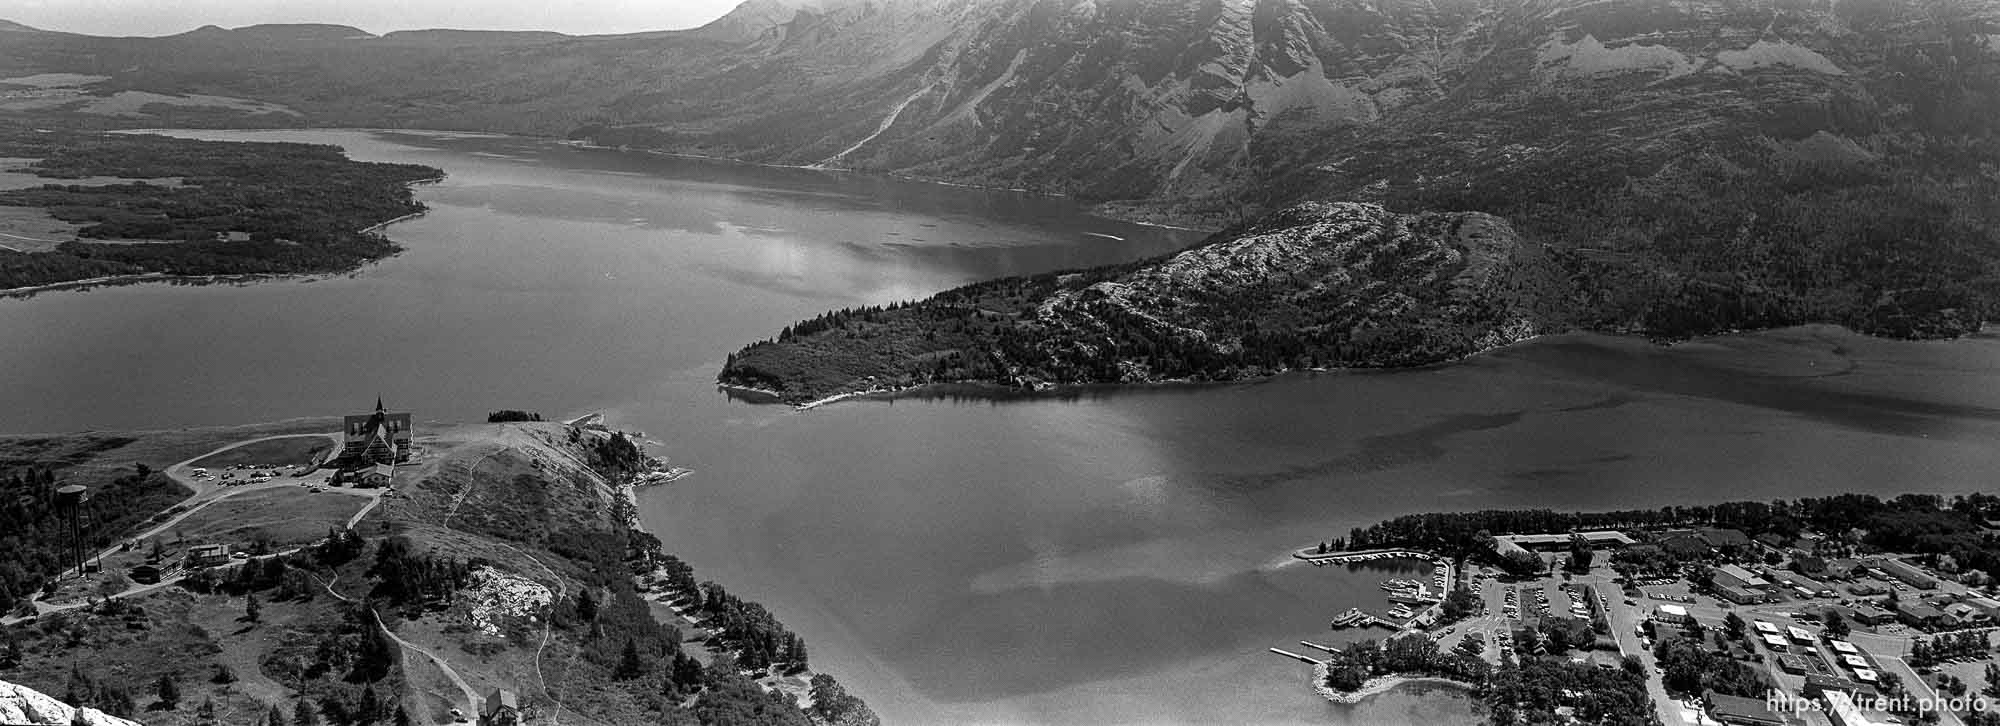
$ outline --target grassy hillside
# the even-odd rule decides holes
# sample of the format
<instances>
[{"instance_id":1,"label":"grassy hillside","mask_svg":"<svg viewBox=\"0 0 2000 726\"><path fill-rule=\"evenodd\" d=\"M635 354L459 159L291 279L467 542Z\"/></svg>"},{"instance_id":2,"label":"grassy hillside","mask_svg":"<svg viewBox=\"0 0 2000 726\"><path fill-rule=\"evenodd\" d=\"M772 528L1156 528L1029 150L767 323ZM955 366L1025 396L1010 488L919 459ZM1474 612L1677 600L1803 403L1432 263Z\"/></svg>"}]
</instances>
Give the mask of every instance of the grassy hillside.
<instances>
[{"instance_id":1,"label":"grassy hillside","mask_svg":"<svg viewBox=\"0 0 2000 726\"><path fill-rule=\"evenodd\" d=\"M141 722L257 724L275 710L292 724L305 712L327 724L449 724L452 710L471 713L493 689L514 690L532 717L572 724L693 723L873 723L873 715L831 679L810 671L804 645L762 607L736 599L660 550L656 539L628 527L632 514L622 484L648 464L645 455L621 435L527 422L435 428L418 440L421 462L397 471L396 490L349 532L323 531L293 552L278 523L263 525L254 543L248 530L189 523L202 536L253 552L278 551L201 572L159 589L53 613L0 631L0 677ZM360 497L285 487L219 502L214 524L273 516L307 519L322 505L351 507ZM102 444L47 439L32 450L57 455ZM111 562L99 585L107 592L125 585L123 565ZM161 680L171 680L177 699L161 698ZM686 618L656 599L674 600Z\"/></svg>"}]
</instances>

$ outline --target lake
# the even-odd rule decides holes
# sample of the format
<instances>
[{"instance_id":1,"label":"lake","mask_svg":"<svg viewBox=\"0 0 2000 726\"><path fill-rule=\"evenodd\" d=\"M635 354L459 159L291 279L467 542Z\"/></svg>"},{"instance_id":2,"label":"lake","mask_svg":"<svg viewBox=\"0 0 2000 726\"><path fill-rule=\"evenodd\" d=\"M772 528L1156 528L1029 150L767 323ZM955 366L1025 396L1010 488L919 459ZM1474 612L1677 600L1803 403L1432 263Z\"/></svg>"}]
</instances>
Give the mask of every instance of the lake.
<instances>
[{"instance_id":1,"label":"lake","mask_svg":"<svg viewBox=\"0 0 2000 726\"><path fill-rule=\"evenodd\" d=\"M1473 720L1469 704L1447 693L1405 688L1351 707L1329 705L1309 691L1306 666L1265 652L1304 639L1337 640L1325 621L1352 604L1382 603L1373 585L1396 571L1290 566L1285 552L1403 512L1501 507L1616 508L1841 492L1963 492L1988 488L2000 455L2000 340L1990 336L1946 343L1889 342L1814 326L1662 346L1605 336L1555 335L1452 365L1412 371L1290 375L1262 383L1081 390L1064 396L1009 400L941 395L845 402L806 412L732 401L712 381L728 352L827 308L892 303L983 278L1136 259L1194 243L1201 235L1093 218L1064 200L861 176L616 152L508 137L349 131L183 132L193 137L337 143L359 159L429 163L451 176L417 192L433 211L387 230L408 251L350 275L220 285L139 284L0 300L2 429L12 433L222 424L359 411L379 395L423 421L472 420L501 407L570 415L599 409L696 475L641 495L646 525L705 577L766 605L809 640L815 665L834 673L892 723L1283 723L1436 724Z\"/></svg>"}]
</instances>

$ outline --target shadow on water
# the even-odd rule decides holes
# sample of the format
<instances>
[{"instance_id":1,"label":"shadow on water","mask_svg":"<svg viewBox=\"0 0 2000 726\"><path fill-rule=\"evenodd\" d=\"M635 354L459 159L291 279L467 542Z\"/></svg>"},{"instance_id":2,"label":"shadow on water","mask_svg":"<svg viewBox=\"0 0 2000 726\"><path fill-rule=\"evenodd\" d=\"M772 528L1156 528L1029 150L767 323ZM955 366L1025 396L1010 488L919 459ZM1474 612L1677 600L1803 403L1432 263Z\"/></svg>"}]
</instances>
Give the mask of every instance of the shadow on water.
<instances>
[{"instance_id":1,"label":"shadow on water","mask_svg":"<svg viewBox=\"0 0 2000 726\"><path fill-rule=\"evenodd\" d=\"M1410 430L1367 437L1359 440L1356 451L1339 457L1264 473L1226 477L1220 483L1223 487L1239 491L1255 491L1296 481L1324 478L1335 475L1368 473L1400 468L1440 458L1449 452L1441 442L1459 434L1497 430L1516 424L1524 418L1527 412L1516 411L1490 414L1458 414Z\"/></svg>"},{"instance_id":2,"label":"shadow on water","mask_svg":"<svg viewBox=\"0 0 2000 726\"><path fill-rule=\"evenodd\" d=\"M1583 341L1556 341L1510 350L1502 355L1574 378L1599 380L1642 392L1715 400L1778 411L1864 432L1919 437L1945 432L1950 420L2000 421L2000 409L1881 393L1840 389L1817 382L1822 379L1765 374L1713 363L1691 355L1627 349Z\"/></svg>"}]
</instances>

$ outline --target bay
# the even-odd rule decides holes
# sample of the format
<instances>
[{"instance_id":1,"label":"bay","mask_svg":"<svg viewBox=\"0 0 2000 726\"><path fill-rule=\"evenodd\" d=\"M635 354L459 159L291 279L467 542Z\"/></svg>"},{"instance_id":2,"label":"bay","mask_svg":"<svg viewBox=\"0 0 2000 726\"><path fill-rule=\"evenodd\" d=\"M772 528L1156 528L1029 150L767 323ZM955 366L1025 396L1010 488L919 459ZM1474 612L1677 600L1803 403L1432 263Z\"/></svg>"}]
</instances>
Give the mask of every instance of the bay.
<instances>
[{"instance_id":1,"label":"bay","mask_svg":"<svg viewBox=\"0 0 2000 726\"><path fill-rule=\"evenodd\" d=\"M939 394L841 403L807 412L731 401L712 382L727 352L824 309L907 300L978 279L1129 260L1181 248L1201 235L1097 219L1065 200L854 175L587 149L541 140L448 133L317 131L177 133L196 137L338 143L359 159L429 163L451 176L417 192L433 211L387 229L408 251L350 275L215 285L138 284L0 300L0 429L11 432L172 427L351 412L380 396L424 421L464 421L504 407L566 416L600 409L696 475L641 496L646 525L705 576L766 605L809 640L815 666L832 671L893 723L1456 723L1477 718L1464 699L1439 689L1401 689L1352 707L1326 704L1308 689L1305 667L1264 650L1338 638L1325 621L1353 604L1381 604L1374 584L1396 570L1294 567L1284 552L1399 513L1496 507L1611 508L1842 492L1963 492L1986 488L2000 458L2000 341L1988 336L1947 343L1882 342L1824 326L1772 331L1667 346L1593 335L1555 335L1448 366L1410 371L1295 374L1260 383L1086 390L1021 400Z\"/></svg>"}]
</instances>

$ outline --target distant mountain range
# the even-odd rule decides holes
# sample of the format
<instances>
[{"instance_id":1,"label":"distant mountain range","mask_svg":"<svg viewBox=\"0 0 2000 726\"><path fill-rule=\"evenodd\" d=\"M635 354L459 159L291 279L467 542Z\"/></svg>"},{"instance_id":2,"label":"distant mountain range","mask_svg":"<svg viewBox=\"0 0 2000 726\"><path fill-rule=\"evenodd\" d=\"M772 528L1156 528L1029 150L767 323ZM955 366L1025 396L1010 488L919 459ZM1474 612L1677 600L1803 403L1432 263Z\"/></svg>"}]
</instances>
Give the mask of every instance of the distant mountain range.
<instances>
[{"instance_id":1,"label":"distant mountain range","mask_svg":"<svg viewBox=\"0 0 2000 726\"><path fill-rule=\"evenodd\" d=\"M1304 198L1383 199L1382 184L1479 190L1493 176L1610 151L1637 171L1745 136L1794 141L1821 131L1861 143L1906 133L1986 134L1999 109L2000 5L1974 0L992 0L751 0L703 29L612 36L433 30L374 34L335 25L264 25L153 38L101 38L34 32L0 47L0 73L68 72L110 76L105 87L243 97L295 107L306 123L481 130L562 136L775 163L829 165L1131 202L1184 219L1236 220Z\"/></svg>"},{"instance_id":2,"label":"distant mountain range","mask_svg":"<svg viewBox=\"0 0 2000 726\"><path fill-rule=\"evenodd\" d=\"M423 31L376 36L340 26L258 26L157 38L104 38L27 31L0 44L0 77L63 72L104 78L86 92L144 91L255 99L240 110L178 106L175 114L111 117L85 112L87 100L30 103L19 115L94 125L345 125L515 132L788 165L815 165L1071 195L1118 216L1224 229L1305 200L1368 202L1399 213L1484 212L1501 218L1565 277L1535 302L1542 327L1584 327L1675 335L1822 319L1892 335L1955 335L1992 313L2000 247L2000 4L1984 0L752 0L705 28L614 36Z\"/></svg>"}]
</instances>

